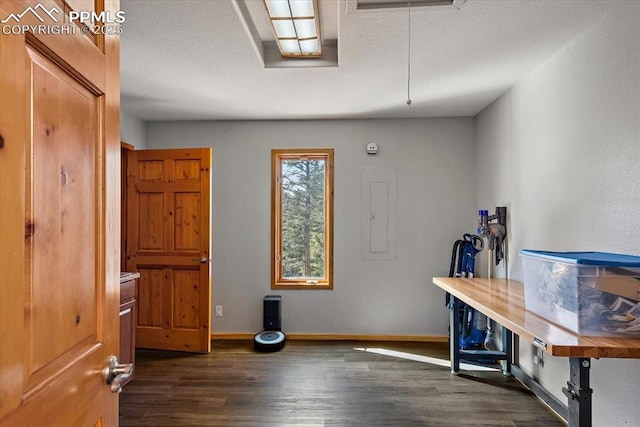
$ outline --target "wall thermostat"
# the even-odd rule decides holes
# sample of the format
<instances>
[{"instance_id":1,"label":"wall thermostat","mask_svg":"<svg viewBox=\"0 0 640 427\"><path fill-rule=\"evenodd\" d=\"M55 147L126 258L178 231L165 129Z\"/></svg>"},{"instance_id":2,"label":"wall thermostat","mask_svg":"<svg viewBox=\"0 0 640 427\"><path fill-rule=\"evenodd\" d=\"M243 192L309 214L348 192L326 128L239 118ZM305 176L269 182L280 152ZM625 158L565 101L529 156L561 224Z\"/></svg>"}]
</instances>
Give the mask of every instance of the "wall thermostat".
<instances>
[{"instance_id":1,"label":"wall thermostat","mask_svg":"<svg viewBox=\"0 0 640 427\"><path fill-rule=\"evenodd\" d=\"M366 146L366 150L368 154L376 154L378 149L378 145L375 143L368 143Z\"/></svg>"}]
</instances>

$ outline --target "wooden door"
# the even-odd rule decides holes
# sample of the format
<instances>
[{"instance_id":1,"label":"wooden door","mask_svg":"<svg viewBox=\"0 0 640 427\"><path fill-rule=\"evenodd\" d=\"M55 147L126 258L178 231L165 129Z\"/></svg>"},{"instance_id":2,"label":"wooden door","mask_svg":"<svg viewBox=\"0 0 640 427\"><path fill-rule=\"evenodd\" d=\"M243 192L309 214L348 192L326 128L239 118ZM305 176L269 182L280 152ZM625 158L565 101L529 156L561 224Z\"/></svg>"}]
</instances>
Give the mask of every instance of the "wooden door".
<instances>
[{"instance_id":1,"label":"wooden door","mask_svg":"<svg viewBox=\"0 0 640 427\"><path fill-rule=\"evenodd\" d=\"M190 149L130 151L128 161L127 184L128 202L127 223L127 270L140 273L137 292L137 309L136 347L197 352L210 352L211 285L210 280L210 180L211 148Z\"/></svg>"},{"instance_id":2,"label":"wooden door","mask_svg":"<svg viewBox=\"0 0 640 427\"><path fill-rule=\"evenodd\" d=\"M119 37L82 34L47 34L31 29L22 34L0 32L0 278L0 423L3 427L22 426L91 426L118 425L118 399L106 383L103 373L108 357L118 353L119 260ZM71 8L56 1L16 1L0 1L0 20L19 21L20 25L52 25L51 16L56 16L60 25ZM119 6L117 1L95 1L115 13ZM95 7L87 2L73 1L84 10ZM45 9L51 14L37 17Z\"/></svg>"}]
</instances>

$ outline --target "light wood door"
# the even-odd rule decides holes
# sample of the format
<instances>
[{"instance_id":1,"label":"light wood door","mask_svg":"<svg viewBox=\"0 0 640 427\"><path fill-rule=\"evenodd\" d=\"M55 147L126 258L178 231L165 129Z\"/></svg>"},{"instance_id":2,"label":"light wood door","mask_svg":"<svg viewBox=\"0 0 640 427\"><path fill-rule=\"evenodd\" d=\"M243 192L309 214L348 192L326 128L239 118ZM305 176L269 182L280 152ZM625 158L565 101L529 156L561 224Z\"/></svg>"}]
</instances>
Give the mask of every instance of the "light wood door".
<instances>
[{"instance_id":1,"label":"light wood door","mask_svg":"<svg viewBox=\"0 0 640 427\"><path fill-rule=\"evenodd\" d=\"M120 185L119 164L119 36L87 36L78 31L74 34L0 34L0 271L0 423L3 427L22 426L89 426L118 425L118 399L105 382L103 372L109 356L118 353ZM0 21L14 14L20 17L20 24L37 26L43 23L27 7L55 10L60 22L66 13L60 2L42 1L0 1ZM119 8L118 1L95 1L114 13ZM95 6L86 2L73 2L89 9Z\"/></svg>"},{"instance_id":2,"label":"light wood door","mask_svg":"<svg viewBox=\"0 0 640 427\"><path fill-rule=\"evenodd\" d=\"M211 283L210 278L210 182L211 148L196 149L129 151L127 179L127 270L140 272L137 293L138 308L137 312L136 347L197 352L210 352Z\"/></svg>"}]
</instances>

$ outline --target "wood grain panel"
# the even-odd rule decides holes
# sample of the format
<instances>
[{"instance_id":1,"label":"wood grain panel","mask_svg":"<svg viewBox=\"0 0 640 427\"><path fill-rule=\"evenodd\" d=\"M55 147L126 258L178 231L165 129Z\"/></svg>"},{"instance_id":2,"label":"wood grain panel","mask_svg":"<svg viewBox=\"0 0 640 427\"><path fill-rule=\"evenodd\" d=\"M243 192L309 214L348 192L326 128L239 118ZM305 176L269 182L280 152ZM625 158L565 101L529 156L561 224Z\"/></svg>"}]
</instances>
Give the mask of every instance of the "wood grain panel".
<instances>
[{"instance_id":1,"label":"wood grain panel","mask_svg":"<svg viewBox=\"0 0 640 427\"><path fill-rule=\"evenodd\" d=\"M24 362L27 357L24 342L28 332L25 323L25 239L29 228L25 223L25 169L29 169L26 149L28 134L30 105L28 95L28 76L25 72L26 52L22 43L16 43L16 38L0 34L0 116L0 136L2 144L0 151L0 203L2 207L0 218L0 268L2 280L2 298L0 298L0 334L2 341L0 348L0 369L2 376L0 383L0 421L22 404L24 375ZM6 16L5 3L0 3L1 16ZM13 209L5 209L9 205Z\"/></svg>"},{"instance_id":2,"label":"wood grain panel","mask_svg":"<svg viewBox=\"0 0 640 427\"><path fill-rule=\"evenodd\" d=\"M607 357L624 358L640 358L640 339L634 338L615 338L580 336L527 310L525 305L523 283L502 279L433 277L434 284L475 308L507 328L530 343L538 341L546 343L546 351L554 356L575 357L590 357L603 358Z\"/></svg>"},{"instance_id":3,"label":"wood grain panel","mask_svg":"<svg viewBox=\"0 0 640 427\"><path fill-rule=\"evenodd\" d=\"M95 11L97 10L95 6L95 0L64 0L73 10L80 11Z\"/></svg>"},{"instance_id":4,"label":"wood grain panel","mask_svg":"<svg viewBox=\"0 0 640 427\"><path fill-rule=\"evenodd\" d=\"M68 16L70 11L81 11L94 12L98 13L104 10L103 5L104 2L100 0L64 0L65 3L65 15ZM94 24L98 24L92 22L91 18L87 19L86 18L81 20L79 19L74 20L74 23L80 28L84 28L80 31L94 43L99 46L103 46L103 36L99 34L95 34L93 31ZM62 2L63 0L57 0Z\"/></svg>"},{"instance_id":5,"label":"wood grain panel","mask_svg":"<svg viewBox=\"0 0 640 427\"><path fill-rule=\"evenodd\" d=\"M199 327L200 299L200 270L181 270L177 269L173 271L173 290L175 297L172 316L173 320L173 327L183 329L193 329L197 330Z\"/></svg>"},{"instance_id":6,"label":"wood grain panel","mask_svg":"<svg viewBox=\"0 0 640 427\"><path fill-rule=\"evenodd\" d=\"M140 326L162 328L162 306L163 284L164 278L162 269L157 269L139 268L140 277L137 284L138 288L137 293L138 297L137 301L138 307L137 311L138 319L137 324Z\"/></svg>"},{"instance_id":7,"label":"wood grain panel","mask_svg":"<svg viewBox=\"0 0 640 427\"><path fill-rule=\"evenodd\" d=\"M174 196L174 251L181 252L189 252L200 253L200 233L201 201L200 192L195 193L175 193Z\"/></svg>"},{"instance_id":8,"label":"wood grain panel","mask_svg":"<svg viewBox=\"0 0 640 427\"><path fill-rule=\"evenodd\" d=\"M165 198L163 193L145 193L138 196L138 212L139 216L138 227L138 250L143 251L160 251L164 250L164 241L165 237L164 228L164 214L165 208L164 204Z\"/></svg>"},{"instance_id":9,"label":"wood grain panel","mask_svg":"<svg viewBox=\"0 0 640 427\"><path fill-rule=\"evenodd\" d=\"M185 160L181 159L175 159L174 162L174 181L178 182L181 181L200 181L200 174L201 164L199 159L189 159Z\"/></svg>"},{"instance_id":10,"label":"wood grain panel","mask_svg":"<svg viewBox=\"0 0 640 427\"><path fill-rule=\"evenodd\" d=\"M96 179L95 166L95 148L98 143L99 106L97 97L45 58L30 49L33 65L33 102L41 107L33 119L34 138L39 143L33 145L31 182L27 183L33 190L29 221L33 230L33 237L27 241L27 250L30 255L31 282L27 299L30 305L29 313L31 358L30 375L41 369L89 338L97 336L97 313L93 310L95 306L86 302L95 302L99 285L96 280L96 235L99 231L94 212L85 208L95 204ZM64 286L52 286L52 283L64 283Z\"/></svg>"},{"instance_id":11,"label":"wood grain panel","mask_svg":"<svg viewBox=\"0 0 640 427\"><path fill-rule=\"evenodd\" d=\"M38 392L38 398L28 397L23 403L23 410L16 413L5 422L0 423L3 427L46 426L74 426L94 424L100 417L101 398L100 386L104 384L104 378L100 369L89 373L81 363L70 363L68 375L77 378L83 378L92 380L79 382L78 387L71 387L65 376L57 375L48 386ZM81 355L95 366L104 365L104 360L98 348L93 348L86 354ZM31 422L34 418L38 419L39 423ZM71 407L68 402L75 402ZM57 420L51 423L47 420ZM117 410L114 415L118 417Z\"/></svg>"},{"instance_id":12,"label":"wood grain panel","mask_svg":"<svg viewBox=\"0 0 640 427\"><path fill-rule=\"evenodd\" d=\"M139 182L162 182L164 179L164 161L148 160L150 161L140 161L138 164L138 175L137 175Z\"/></svg>"}]
</instances>

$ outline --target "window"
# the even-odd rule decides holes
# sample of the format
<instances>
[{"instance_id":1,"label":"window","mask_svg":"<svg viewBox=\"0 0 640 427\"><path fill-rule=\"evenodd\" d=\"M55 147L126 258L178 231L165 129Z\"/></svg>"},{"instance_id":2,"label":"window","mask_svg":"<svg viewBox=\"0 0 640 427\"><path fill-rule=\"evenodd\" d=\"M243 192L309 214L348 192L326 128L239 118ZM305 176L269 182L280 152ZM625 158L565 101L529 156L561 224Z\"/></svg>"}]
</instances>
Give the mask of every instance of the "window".
<instances>
[{"instance_id":1,"label":"window","mask_svg":"<svg viewBox=\"0 0 640 427\"><path fill-rule=\"evenodd\" d=\"M333 284L333 149L280 149L272 151L272 289L333 289Z\"/></svg>"}]
</instances>

